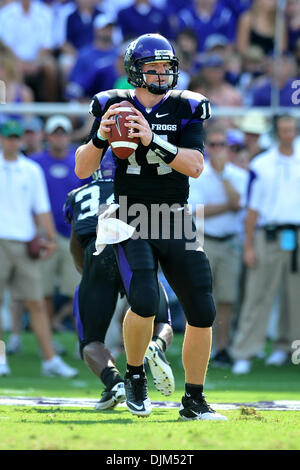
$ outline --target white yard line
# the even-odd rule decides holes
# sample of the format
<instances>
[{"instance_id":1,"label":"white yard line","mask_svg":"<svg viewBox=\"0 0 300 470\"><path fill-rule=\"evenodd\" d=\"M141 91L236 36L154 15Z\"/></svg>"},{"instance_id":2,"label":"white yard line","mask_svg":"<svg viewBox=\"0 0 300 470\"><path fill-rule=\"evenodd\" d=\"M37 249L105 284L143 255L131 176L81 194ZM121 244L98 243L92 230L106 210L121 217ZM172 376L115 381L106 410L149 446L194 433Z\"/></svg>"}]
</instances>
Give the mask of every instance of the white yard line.
<instances>
[{"instance_id":1,"label":"white yard line","mask_svg":"<svg viewBox=\"0 0 300 470\"><path fill-rule=\"evenodd\" d=\"M0 397L0 405L21 406L44 407L48 406L63 407L93 408L98 399L74 398L48 397L35 397L17 396L11 397L5 396L7 397ZM275 401L268 401L264 402L262 401L254 403L225 403L211 404L212 408L219 410L223 410L227 411L239 409L242 407L249 407L261 410L277 410L275 411L286 410L300 411L300 401L290 400L277 400ZM153 401L152 403L154 408L170 409L179 408L180 404L179 402L165 401ZM119 407L126 407L126 404L120 404Z\"/></svg>"}]
</instances>

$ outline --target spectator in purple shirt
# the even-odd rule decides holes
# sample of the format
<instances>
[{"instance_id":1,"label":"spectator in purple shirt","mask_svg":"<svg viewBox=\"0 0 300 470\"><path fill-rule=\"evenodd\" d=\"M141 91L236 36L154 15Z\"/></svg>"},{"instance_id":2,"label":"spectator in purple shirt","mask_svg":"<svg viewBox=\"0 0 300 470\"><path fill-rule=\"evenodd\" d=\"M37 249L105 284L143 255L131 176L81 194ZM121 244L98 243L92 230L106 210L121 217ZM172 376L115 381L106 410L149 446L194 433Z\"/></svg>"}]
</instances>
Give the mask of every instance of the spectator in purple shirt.
<instances>
[{"instance_id":1,"label":"spectator in purple shirt","mask_svg":"<svg viewBox=\"0 0 300 470\"><path fill-rule=\"evenodd\" d=\"M70 304L76 287L80 281L80 277L75 268L69 250L70 225L64 221L63 207L68 193L77 187L81 186L87 182L87 180L79 180L74 172L75 162L75 150L70 146L72 127L70 120L64 116L52 116L47 120L44 130L47 137L48 150L31 156L32 159L40 165L44 173L48 189L51 208L56 228L58 249L53 256L47 260L41 262L42 285L49 316L53 321L53 296L55 288L59 288L59 293L66 296L71 299ZM59 283L57 286L57 279Z\"/></svg>"},{"instance_id":2,"label":"spectator in purple shirt","mask_svg":"<svg viewBox=\"0 0 300 470\"><path fill-rule=\"evenodd\" d=\"M74 67L70 73L69 82L66 87L65 96L69 99L82 99L93 96L95 93L94 83L97 72L105 67L111 66L114 62L118 54L118 50L115 46L113 37L115 29L114 22L109 16L103 14L97 16L94 22L94 40L92 45L81 50ZM96 92L102 91L98 87Z\"/></svg>"},{"instance_id":3,"label":"spectator in purple shirt","mask_svg":"<svg viewBox=\"0 0 300 470\"><path fill-rule=\"evenodd\" d=\"M101 13L102 13L99 9L95 7L95 0L76 0L77 7L76 10L69 15L66 22L66 41L68 46L73 49L73 53L75 53L83 47L90 45L93 41L93 23L96 17Z\"/></svg>"},{"instance_id":4,"label":"spectator in purple shirt","mask_svg":"<svg viewBox=\"0 0 300 470\"><path fill-rule=\"evenodd\" d=\"M288 47L289 51L294 51L296 46L297 40L300 40L300 15L299 0L286 0L285 11L287 23L288 35Z\"/></svg>"},{"instance_id":5,"label":"spectator in purple shirt","mask_svg":"<svg viewBox=\"0 0 300 470\"><path fill-rule=\"evenodd\" d=\"M296 77L300 77L300 38L299 38L296 43L295 46L294 54L296 65Z\"/></svg>"},{"instance_id":6,"label":"spectator in purple shirt","mask_svg":"<svg viewBox=\"0 0 300 470\"><path fill-rule=\"evenodd\" d=\"M222 0L193 0L193 6L186 9L181 10L179 14L180 29L188 28L192 29L196 32L198 40L198 51L203 52L206 39L213 34L220 34L226 37L229 43L233 43L235 36L235 20L231 11L223 5Z\"/></svg>"},{"instance_id":7,"label":"spectator in purple shirt","mask_svg":"<svg viewBox=\"0 0 300 470\"><path fill-rule=\"evenodd\" d=\"M69 14L64 22L63 35L63 43L61 47L60 65L64 77L67 76L75 62L78 52L83 48L91 45L94 37L94 28L93 24L95 19L101 12L98 8L95 7L95 0L76 0L76 9Z\"/></svg>"},{"instance_id":8,"label":"spectator in purple shirt","mask_svg":"<svg viewBox=\"0 0 300 470\"><path fill-rule=\"evenodd\" d=\"M125 42L125 43L121 45L118 51L118 55L112 64L98 69L95 75L93 84L91 85L92 92L89 97L91 97L101 91L116 88L120 89L125 89L134 88L128 82L124 67L124 56L129 42Z\"/></svg>"},{"instance_id":9,"label":"spectator in purple shirt","mask_svg":"<svg viewBox=\"0 0 300 470\"><path fill-rule=\"evenodd\" d=\"M293 102L292 96L295 90L292 86L292 84L295 79L295 63L291 57L287 56L281 58L279 82L279 106L289 107L292 106L299 106L299 104ZM261 81L261 82L253 91L253 97L252 106L271 106L272 87L275 85L273 75L273 61L270 57L269 62L269 72L267 77Z\"/></svg>"},{"instance_id":10,"label":"spectator in purple shirt","mask_svg":"<svg viewBox=\"0 0 300 470\"><path fill-rule=\"evenodd\" d=\"M135 0L134 4L127 8L120 10L117 18L117 22L121 29L124 40L134 38L146 33L159 33L169 38L170 38L170 27L167 12L163 9L159 9L152 5L149 0Z\"/></svg>"},{"instance_id":11,"label":"spectator in purple shirt","mask_svg":"<svg viewBox=\"0 0 300 470\"><path fill-rule=\"evenodd\" d=\"M229 9L231 9L230 10L234 16L235 20L237 21L241 14L248 10L251 6L252 4L252 0L222 0L223 5Z\"/></svg>"},{"instance_id":12,"label":"spectator in purple shirt","mask_svg":"<svg viewBox=\"0 0 300 470\"><path fill-rule=\"evenodd\" d=\"M197 52L198 43L197 36L194 30L190 29L182 29L176 38L176 54L179 59L180 66L182 70L191 75L195 75L198 71L200 67L200 56Z\"/></svg>"}]
</instances>

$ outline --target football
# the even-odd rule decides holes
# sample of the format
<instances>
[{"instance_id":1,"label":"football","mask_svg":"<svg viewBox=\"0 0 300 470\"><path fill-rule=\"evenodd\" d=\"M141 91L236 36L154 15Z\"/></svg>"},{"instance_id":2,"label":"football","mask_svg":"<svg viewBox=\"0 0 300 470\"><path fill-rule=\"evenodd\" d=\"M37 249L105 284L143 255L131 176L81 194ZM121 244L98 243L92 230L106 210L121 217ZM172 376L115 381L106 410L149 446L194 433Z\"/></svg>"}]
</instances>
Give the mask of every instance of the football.
<instances>
[{"instance_id":1,"label":"football","mask_svg":"<svg viewBox=\"0 0 300 470\"><path fill-rule=\"evenodd\" d=\"M134 153L138 146L140 139L136 137L132 138L129 137L132 130L124 125L126 124L124 123L131 122L126 120L127 115L132 115L133 111L130 108L134 106L130 102L126 101L122 101L117 109L118 113L111 118L115 120L115 125L111 126L111 131L108 140L113 152L118 158L123 159L127 159Z\"/></svg>"}]
</instances>

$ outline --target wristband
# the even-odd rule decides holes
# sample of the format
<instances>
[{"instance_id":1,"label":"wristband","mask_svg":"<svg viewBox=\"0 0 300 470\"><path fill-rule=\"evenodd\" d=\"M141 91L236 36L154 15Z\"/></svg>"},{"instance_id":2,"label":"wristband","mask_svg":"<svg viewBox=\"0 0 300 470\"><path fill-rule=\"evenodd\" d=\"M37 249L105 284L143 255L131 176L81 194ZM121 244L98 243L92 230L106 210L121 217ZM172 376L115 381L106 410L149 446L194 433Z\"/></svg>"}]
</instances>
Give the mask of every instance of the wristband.
<instances>
[{"instance_id":1,"label":"wristband","mask_svg":"<svg viewBox=\"0 0 300 470\"><path fill-rule=\"evenodd\" d=\"M163 139L159 136L157 134L153 133L152 141L151 142L149 146L150 149L153 150L156 155L161 158L168 164L172 162L174 160L178 153L178 147L170 143Z\"/></svg>"},{"instance_id":2,"label":"wristband","mask_svg":"<svg viewBox=\"0 0 300 470\"><path fill-rule=\"evenodd\" d=\"M107 140L107 138L103 138L100 133L100 129L97 130L97 135L98 139L105 141Z\"/></svg>"},{"instance_id":3,"label":"wristband","mask_svg":"<svg viewBox=\"0 0 300 470\"><path fill-rule=\"evenodd\" d=\"M108 143L107 139L103 139L100 134L98 129L97 133L95 133L92 139L93 144L96 148L100 149L104 149L108 147Z\"/></svg>"}]
</instances>

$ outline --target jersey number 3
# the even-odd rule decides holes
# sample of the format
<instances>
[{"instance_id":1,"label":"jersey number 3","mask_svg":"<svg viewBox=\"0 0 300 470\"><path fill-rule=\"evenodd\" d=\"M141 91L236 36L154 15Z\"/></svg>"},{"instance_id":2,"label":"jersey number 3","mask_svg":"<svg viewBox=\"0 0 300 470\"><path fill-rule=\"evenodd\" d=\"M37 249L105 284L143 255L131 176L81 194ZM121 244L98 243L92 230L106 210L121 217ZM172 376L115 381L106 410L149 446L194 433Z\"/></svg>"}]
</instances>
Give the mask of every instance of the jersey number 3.
<instances>
[{"instance_id":1,"label":"jersey number 3","mask_svg":"<svg viewBox=\"0 0 300 470\"><path fill-rule=\"evenodd\" d=\"M75 203L82 201L80 207L81 212L77 220L81 220L91 216L97 215L99 207L100 199L100 187L97 185L93 186L90 186L78 192L75 197ZM113 202L114 196L112 193L106 200L106 204Z\"/></svg>"}]
</instances>

